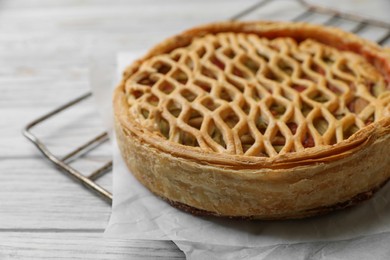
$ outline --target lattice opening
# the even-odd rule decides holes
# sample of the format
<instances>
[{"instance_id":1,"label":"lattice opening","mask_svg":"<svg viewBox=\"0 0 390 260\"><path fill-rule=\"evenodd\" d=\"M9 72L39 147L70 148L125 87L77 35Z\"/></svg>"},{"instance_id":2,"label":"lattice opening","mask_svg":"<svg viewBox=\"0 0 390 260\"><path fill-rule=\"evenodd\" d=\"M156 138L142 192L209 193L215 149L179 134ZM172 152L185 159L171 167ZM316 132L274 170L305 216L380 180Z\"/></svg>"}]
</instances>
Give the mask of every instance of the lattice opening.
<instances>
[{"instance_id":1,"label":"lattice opening","mask_svg":"<svg viewBox=\"0 0 390 260\"><path fill-rule=\"evenodd\" d=\"M284 135L278 130L272 138L271 141L271 143L276 152L279 153L284 147L286 143L286 139Z\"/></svg>"},{"instance_id":2,"label":"lattice opening","mask_svg":"<svg viewBox=\"0 0 390 260\"><path fill-rule=\"evenodd\" d=\"M274 118L278 119L282 117L285 113L286 112L286 108L283 104L278 102L274 100L273 100L271 104L269 105L269 109Z\"/></svg>"},{"instance_id":3,"label":"lattice opening","mask_svg":"<svg viewBox=\"0 0 390 260\"><path fill-rule=\"evenodd\" d=\"M293 65L287 64L289 63L281 59L279 61L278 59L277 65L281 71L282 71L288 75L289 76L291 76L294 70L295 69L291 66Z\"/></svg>"},{"instance_id":4,"label":"lattice opening","mask_svg":"<svg viewBox=\"0 0 390 260\"><path fill-rule=\"evenodd\" d=\"M280 92L280 95L285 98L293 102L294 102L294 101L297 97L296 93L292 89L282 88Z\"/></svg>"},{"instance_id":5,"label":"lattice opening","mask_svg":"<svg viewBox=\"0 0 390 260\"><path fill-rule=\"evenodd\" d=\"M172 67L168 64L162 62L159 62L155 63L152 67L156 69L157 73L163 74L164 75L168 73L171 69Z\"/></svg>"},{"instance_id":6,"label":"lattice opening","mask_svg":"<svg viewBox=\"0 0 390 260\"><path fill-rule=\"evenodd\" d=\"M212 43L215 50L216 50L220 48L222 47L220 46L222 46L218 40L216 40Z\"/></svg>"},{"instance_id":7,"label":"lattice opening","mask_svg":"<svg viewBox=\"0 0 390 260\"><path fill-rule=\"evenodd\" d=\"M350 112L358 114L366 108L370 103L370 102L365 99L361 97L355 97L352 101L347 104L347 106Z\"/></svg>"},{"instance_id":8,"label":"lattice opening","mask_svg":"<svg viewBox=\"0 0 390 260\"><path fill-rule=\"evenodd\" d=\"M227 146L223 136L222 132L217 126L213 120L211 120L208 126L208 134L211 138L212 140L225 149L226 149Z\"/></svg>"},{"instance_id":9,"label":"lattice opening","mask_svg":"<svg viewBox=\"0 0 390 260\"><path fill-rule=\"evenodd\" d=\"M320 90L316 90L314 91L309 94L308 93L308 97L314 101L321 103L325 103L329 101L330 99L325 93Z\"/></svg>"},{"instance_id":10,"label":"lattice opening","mask_svg":"<svg viewBox=\"0 0 390 260\"><path fill-rule=\"evenodd\" d=\"M172 60L176 62L177 62L181 59L182 55L180 53L176 52L177 53L173 53L171 56Z\"/></svg>"},{"instance_id":11,"label":"lattice opening","mask_svg":"<svg viewBox=\"0 0 390 260\"><path fill-rule=\"evenodd\" d=\"M160 84L159 89L159 90L166 94L167 95L168 95L174 91L175 90L175 86L169 82L168 81L164 81Z\"/></svg>"},{"instance_id":12,"label":"lattice opening","mask_svg":"<svg viewBox=\"0 0 390 260\"><path fill-rule=\"evenodd\" d=\"M203 58L204 54L205 56L206 51L205 47L202 47L200 48L196 51L199 58Z\"/></svg>"},{"instance_id":13,"label":"lattice opening","mask_svg":"<svg viewBox=\"0 0 390 260\"><path fill-rule=\"evenodd\" d=\"M251 50L247 48L249 47L245 46L242 42L238 42L240 43L238 44L240 49L244 50L244 53L247 53Z\"/></svg>"},{"instance_id":14,"label":"lattice opening","mask_svg":"<svg viewBox=\"0 0 390 260\"><path fill-rule=\"evenodd\" d=\"M230 77L226 77L226 81L229 83L239 91L243 93L245 88L245 87L246 86L241 83Z\"/></svg>"},{"instance_id":15,"label":"lattice opening","mask_svg":"<svg viewBox=\"0 0 390 260\"><path fill-rule=\"evenodd\" d=\"M268 127L268 120L266 120L263 118L258 114L257 114L255 123L256 127L260 133L264 135Z\"/></svg>"},{"instance_id":16,"label":"lattice opening","mask_svg":"<svg viewBox=\"0 0 390 260\"><path fill-rule=\"evenodd\" d=\"M245 128L247 129L240 134L240 139L242 147L243 153L245 153L253 146L255 142L255 138L251 132L249 131L248 127Z\"/></svg>"},{"instance_id":17,"label":"lattice opening","mask_svg":"<svg viewBox=\"0 0 390 260\"><path fill-rule=\"evenodd\" d=\"M347 85L353 84L352 80L351 80L350 76L347 75L347 77L345 74L341 74L340 71L336 71L333 75L332 73L332 77L335 81L336 80L340 82L344 82ZM341 87L340 89L342 89Z\"/></svg>"},{"instance_id":18,"label":"lattice opening","mask_svg":"<svg viewBox=\"0 0 390 260\"><path fill-rule=\"evenodd\" d=\"M314 127L320 135L324 135L327 130L329 126L329 124L327 120L324 117L320 116L322 117L318 117L313 120L313 125Z\"/></svg>"},{"instance_id":19,"label":"lattice opening","mask_svg":"<svg viewBox=\"0 0 390 260\"><path fill-rule=\"evenodd\" d=\"M314 72L320 75L324 76L326 72L324 68L317 64L313 62L310 66L310 69Z\"/></svg>"},{"instance_id":20,"label":"lattice opening","mask_svg":"<svg viewBox=\"0 0 390 260\"><path fill-rule=\"evenodd\" d=\"M313 77L306 73L307 72L302 71L301 74L300 78L301 80L305 80L309 83L317 83L317 79Z\"/></svg>"},{"instance_id":21,"label":"lattice opening","mask_svg":"<svg viewBox=\"0 0 390 260\"><path fill-rule=\"evenodd\" d=\"M386 91L386 89L385 85L381 82L368 82L367 84L370 94L375 97L379 97L378 96Z\"/></svg>"},{"instance_id":22,"label":"lattice opening","mask_svg":"<svg viewBox=\"0 0 390 260\"><path fill-rule=\"evenodd\" d=\"M313 136L312 135L308 129L304 135L303 134L302 144L304 148L308 148L316 146L315 145L315 140Z\"/></svg>"},{"instance_id":23,"label":"lattice opening","mask_svg":"<svg viewBox=\"0 0 390 260\"><path fill-rule=\"evenodd\" d=\"M188 124L192 127L196 128L196 129L200 130L203 122L204 117L203 116L199 111L192 109L191 109L188 114L189 115L188 120Z\"/></svg>"},{"instance_id":24,"label":"lattice opening","mask_svg":"<svg viewBox=\"0 0 390 260\"><path fill-rule=\"evenodd\" d=\"M348 126L344 126L343 134L343 138L346 139L347 139L359 130L359 127L354 123Z\"/></svg>"},{"instance_id":25,"label":"lattice opening","mask_svg":"<svg viewBox=\"0 0 390 260\"><path fill-rule=\"evenodd\" d=\"M241 110L246 114L249 115L250 111L251 108L249 104L244 100L240 106Z\"/></svg>"},{"instance_id":26,"label":"lattice opening","mask_svg":"<svg viewBox=\"0 0 390 260\"><path fill-rule=\"evenodd\" d=\"M185 89L180 92L181 96L183 96L186 100L190 102L194 101L197 97L197 95L193 93L193 92L188 89Z\"/></svg>"},{"instance_id":27,"label":"lattice opening","mask_svg":"<svg viewBox=\"0 0 390 260\"><path fill-rule=\"evenodd\" d=\"M254 74L252 75L256 75L260 67L260 64L259 64L255 61L247 56L242 56L240 60L243 65L250 71Z\"/></svg>"},{"instance_id":28,"label":"lattice opening","mask_svg":"<svg viewBox=\"0 0 390 260\"><path fill-rule=\"evenodd\" d=\"M333 133L332 136L329 141L329 145L333 145L337 143L337 138L335 133Z\"/></svg>"},{"instance_id":29,"label":"lattice opening","mask_svg":"<svg viewBox=\"0 0 390 260\"><path fill-rule=\"evenodd\" d=\"M296 122L290 122L286 124L287 126L290 130L293 136L294 135L297 133L298 125Z\"/></svg>"},{"instance_id":30,"label":"lattice opening","mask_svg":"<svg viewBox=\"0 0 390 260\"><path fill-rule=\"evenodd\" d=\"M142 110L141 108L141 113L145 120L146 119L148 118L150 114L149 110L148 110L144 108Z\"/></svg>"},{"instance_id":31,"label":"lattice opening","mask_svg":"<svg viewBox=\"0 0 390 260\"><path fill-rule=\"evenodd\" d=\"M138 84L147 86L151 87L156 83L158 79L153 77L148 73L142 73L140 76L140 77L137 81Z\"/></svg>"},{"instance_id":32,"label":"lattice opening","mask_svg":"<svg viewBox=\"0 0 390 260\"><path fill-rule=\"evenodd\" d=\"M171 99L167 105L167 109L171 115L172 115L177 118L180 114L182 110L181 104L172 100Z\"/></svg>"},{"instance_id":33,"label":"lattice opening","mask_svg":"<svg viewBox=\"0 0 390 260\"><path fill-rule=\"evenodd\" d=\"M364 120L365 125L368 125L374 122L375 120L375 114L374 113L372 114L368 117L366 117L368 118Z\"/></svg>"},{"instance_id":34,"label":"lattice opening","mask_svg":"<svg viewBox=\"0 0 390 260\"><path fill-rule=\"evenodd\" d=\"M223 111L222 110L221 116L222 120L228 125L230 129L233 129L235 125L239 122L239 118L235 112L231 109L230 108Z\"/></svg>"},{"instance_id":35,"label":"lattice opening","mask_svg":"<svg viewBox=\"0 0 390 260\"><path fill-rule=\"evenodd\" d=\"M332 65L336 62L335 61L334 57L327 55L326 55L322 57L322 61L328 65Z\"/></svg>"},{"instance_id":36,"label":"lattice opening","mask_svg":"<svg viewBox=\"0 0 390 260\"><path fill-rule=\"evenodd\" d=\"M356 77L356 73L350 68L348 64L344 63L341 63L338 68L339 68L340 71L349 75L353 77Z\"/></svg>"},{"instance_id":37,"label":"lattice opening","mask_svg":"<svg viewBox=\"0 0 390 260\"><path fill-rule=\"evenodd\" d=\"M279 83L282 82L282 78L281 78L274 73L271 69L267 69L267 70L264 75L265 77L266 78L272 81L279 82Z\"/></svg>"},{"instance_id":38,"label":"lattice opening","mask_svg":"<svg viewBox=\"0 0 390 260\"><path fill-rule=\"evenodd\" d=\"M250 77L246 72L235 66L234 66L232 70L232 74L238 77L245 79L249 79Z\"/></svg>"},{"instance_id":39,"label":"lattice opening","mask_svg":"<svg viewBox=\"0 0 390 260\"><path fill-rule=\"evenodd\" d=\"M218 79L217 78L216 72L210 69L203 66L201 70L201 74L205 76L214 80Z\"/></svg>"},{"instance_id":40,"label":"lattice opening","mask_svg":"<svg viewBox=\"0 0 390 260\"><path fill-rule=\"evenodd\" d=\"M182 70L179 69L177 70L173 73L171 77L177 81L178 82L185 85L188 81L188 77L187 74L182 71Z\"/></svg>"},{"instance_id":41,"label":"lattice opening","mask_svg":"<svg viewBox=\"0 0 390 260\"><path fill-rule=\"evenodd\" d=\"M336 119L340 121L343 117L345 117L346 114L343 112L339 112L339 111L335 113L334 116Z\"/></svg>"},{"instance_id":42,"label":"lattice opening","mask_svg":"<svg viewBox=\"0 0 390 260\"><path fill-rule=\"evenodd\" d=\"M134 90L131 92L131 96L135 99L138 99L142 97L144 94L145 93L139 90Z\"/></svg>"},{"instance_id":43,"label":"lattice opening","mask_svg":"<svg viewBox=\"0 0 390 260\"><path fill-rule=\"evenodd\" d=\"M179 137L179 143L187 146L198 147L199 147L199 144L195 136L187 132L180 130Z\"/></svg>"},{"instance_id":44,"label":"lattice opening","mask_svg":"<svg viewBox=\"0 0 390 260\"><path fill-rule=\"evenodd\" d=\"M150 95L147 99L146 101L151 105L155 107L157 107L159 104L159 99L158 97L154 95Z\"/></svg>"},{"instance_id":45,"label":"lattice opening","mask_svg":"<svg viewBox=\"0 0 390 260\"><path fill-rule=\"evenodd\" d=\"M236 54L232 49L228 48L229 49L225 49L223 52L224 55L230 59L233 59L236 55Z\"/></svg>"},{"instance_id":46,"label":"lattice opening","mask_svg":"<svg viewBox=\"0 0 390 260\"><path fill-rule=\"evenodd\" d=\"M190 69L192 71L194 68L194 64L193 60L189 57L186 57L184 62L186 67Z\"/></svg>"},{"instance_id":47,"label":"lattice opening","mask_svg":"<svg viewBox=\"0 0 390 260\"><path fill-rule=\"evenodd\" d=\"M208 110L213 111L219 107L221 105L219 104L214 102L214 100L209 97L208 97L204 99L203 99L201 103L202 105L208 109Z\"/></svg>"},{"instance_id":48,"label":"lattice opening","mask_svg":"<svg viewBox=\"0 0 390 260\"><path fill-rule=\"evenodd\" d=\"M229 92L228 92L226 88L222 87L224 88L221 88L219 95L220 98L228 102L230 102L234 99L233 98Z\"/></svg>"},{"instance_id":49,"label":"lattice opening","mask_svg":"<svg viewBox=\"0 0 390 260\"><path fill-rule=\"evenodd\" d=\"M270 55L259 50L256 51L258 58L262 59L265 63L269 63L270 59L268 55Z\"/></svg>"},{"instance_id":50,"label":"lattice opening","mask_svg":"<svg viewBox=\"0 0 390 260\"><path fill-rule=\"evenodd\" d=\"M167 139L169 139L170 133L170 126L168 121L160 115L159 115L156 120L156 121L158 128L159 132Z\"/></svg>"},{"instance_id":51,"label":"lattice opening","mask_svg":"<svg viewBox=\"0 0 390 260\"><path fill-rule=\"evenodd\" d=\"M306 90L308 87L302 84L297 84L293 83L291 86L291 88L300 93Z\"/></svg>"},{"instance_id":52,"label":"lattice opening","mask_svg":"<svg viewBox=\"0 0 390 260\"><path fill-rule=\"evenodd\" d=\"M217 68L223 71L225 68L225 63L224 63L219 59L215 56L212 56L210 60Z\"/></svg>"},{"instance_id":53,"label":"lattice opening","mask_svg":"<svg viewBox=\"0 0 390 260\"><path fill-rule=\"evenodd\" d=\"M336 85L329 82L327 82L326 86L330 91L339 96L343 94L343 90Z\"/></svg>"},{"instance_id":54,"label":"lattice opening","mask_svg":"<svg viewBox=\"0 0 390 260\"><path fill-rule=\"evenodd\" d=\"M262 96L256 88L252 88L251 91L251 98L255 101L260 101L262 98Z\"/></svg>"},{"instance_id":55,"label":"lattice opening","mask_svg":"<svg viewBox=\"0 0 390 260\"><path fill-rule=\"evenodd\" d=\"M212 88L211 84L208 84L210 83L203 81L197 80L193 83L202 89L206 92L210 93Z\"/></svg>"},{"instance_id":56,"label":"lattice opening","mask_svg":"<svg viewBox=\"0 0 390 260\"><path fill-rule=\"evenodd\" d=\"M303 101L302 100L301 109L302 114L304 117L308 117L306 116L313 110L313 106Z\"/></svg>"}]
</instances>

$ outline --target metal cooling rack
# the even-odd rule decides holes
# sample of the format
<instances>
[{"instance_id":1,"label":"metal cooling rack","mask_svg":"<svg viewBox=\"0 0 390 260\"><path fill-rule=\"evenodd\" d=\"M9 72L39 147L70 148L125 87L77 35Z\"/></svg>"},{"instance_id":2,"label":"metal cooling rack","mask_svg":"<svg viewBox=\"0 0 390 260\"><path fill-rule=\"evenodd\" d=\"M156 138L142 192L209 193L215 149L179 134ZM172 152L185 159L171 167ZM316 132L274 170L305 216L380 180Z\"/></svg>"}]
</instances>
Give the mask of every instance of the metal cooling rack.
<instances>
[{"instance_id":1,"label":"metal cooling rack","mask_svg":"<svg viewBox=\"0 0 390 260\"><path fill-rule=\"evenodd\" d=\"M76 160L82 155L99 145L108 141L108 136L106 132L100 134L69 153L62 157L57 156L51 152L48 148L32 131L33 128L49 119L70 108L90 98L93 94L89 92L81 96L36 119L27 125L23 130L23 134L42 152L44 156L63 172L67 174L71 177L97 194L108 203L112 203L112 195L108 190L96 183L98 178L111 171L112 167L112 161L108 161L101 167L91 173L83 173L77 170L70 165L71 160ZM355 24L349 31L358 34L368 28L371 30L378 28L385 32L376 40L378 44L384 45L390 38L390 24L382 21L350 13L342 12L332 8L324 7L317 5L311 4L304 0L294 0L302 7L302 11L296 16L289 20L294 21L304 21L317 14L325 16L325 20L321 23L324 25L334 25L339 20L349 21ZM275 1L281 0L263 0L231 17L230 20L239 20L263 8Z\"/></svg>"}]
</instances>

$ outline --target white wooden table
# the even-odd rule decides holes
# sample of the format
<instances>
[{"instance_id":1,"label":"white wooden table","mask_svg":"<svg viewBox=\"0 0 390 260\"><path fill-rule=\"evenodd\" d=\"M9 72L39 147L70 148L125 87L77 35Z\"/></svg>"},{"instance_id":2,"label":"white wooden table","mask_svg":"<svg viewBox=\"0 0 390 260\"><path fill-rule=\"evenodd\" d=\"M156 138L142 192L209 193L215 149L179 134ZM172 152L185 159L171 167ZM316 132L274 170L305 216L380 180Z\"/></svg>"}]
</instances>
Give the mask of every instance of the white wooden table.
<instances>
[{"instance_id":1,"label":"white wooden table","mask_svg":"<svg viewBox=\"0 0 390 260\"><path fill-rule=\"evenodd\" d=\"M236 1L232 0L209 1L153 0L55 0L2 0L0 4L0 174L0 259L175 259L184 259L184 254L170 241L154 241L118 240L103 238L102 234L110 216L110 206L53 167L41 155L20 133L25 124L59 105L88 91L88 56L95 52L107 53L121 51L144 50L168 36L195 25L216 20L224 20L254 4L255 0ZM77 113L84 119L75 122L71 115L65 115L38 132L57 154L63 154L82 142L85 135L94 136L101 128L98 118L90 116L87 106L77 107ZM109 150L102 150L78 162L77 168L87 170L110 158ZM100 181L102 185L110 187L112 181L107 177Z\"/></svg>"},{"instance_id":2,"label":"white wooden table","mask_svg":"<svg viewBox=\"0 0 390 260\"><path fill-rule=\"evenodd\" d=\"M111 55L116 52L145 50L168 36L198 24L229 18L256 4L259 0L199 0L195 1L173 0L34 0L1 0L0 8L0 259L156 259L184 259L184 255L172 241L119 240L103 238L103 232L110 215L110 206L99 198L61 173L45 160L41 155L20 133L25 124L59 105L88 91L89 87L88 72L88 58L95 53ZM102 130L100 123L90 106L81 105L71 113L67 113L37 131L58 155L62 155ZM89 171L111 158L110 151L103 147L75 163L75 167L83 171ZM98 182L107 188L111 186L111 176L106 176ZM262 17L254 11L246 19L268 19L273 17Z\"/></svg>"}]
</instances>

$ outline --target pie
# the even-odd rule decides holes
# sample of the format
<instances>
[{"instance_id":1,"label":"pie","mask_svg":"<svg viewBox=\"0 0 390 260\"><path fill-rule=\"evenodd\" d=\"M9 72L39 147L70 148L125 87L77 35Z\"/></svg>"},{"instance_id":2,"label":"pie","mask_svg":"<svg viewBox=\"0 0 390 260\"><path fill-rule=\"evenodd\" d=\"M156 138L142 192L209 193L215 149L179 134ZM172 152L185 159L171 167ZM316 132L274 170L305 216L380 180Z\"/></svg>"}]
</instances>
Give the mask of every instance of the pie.
<instances>
[{"instance_id":1,"label":"pie","mask_svg":"<svg viewBox=\"0 0 390 260\"><path fill-rule=\"evenodd\" d=\"M121 82L114 92L114 107L116 135L121 153L131 172L148 189L174 206L194 214L253 219L286 219L307 217L350 206L371 197L390 177L390 55L384 48L354 35L334 28L302 23L276 22L224 22L195 28L163 41L126 69Z\"/></svg>"}]
</instances>

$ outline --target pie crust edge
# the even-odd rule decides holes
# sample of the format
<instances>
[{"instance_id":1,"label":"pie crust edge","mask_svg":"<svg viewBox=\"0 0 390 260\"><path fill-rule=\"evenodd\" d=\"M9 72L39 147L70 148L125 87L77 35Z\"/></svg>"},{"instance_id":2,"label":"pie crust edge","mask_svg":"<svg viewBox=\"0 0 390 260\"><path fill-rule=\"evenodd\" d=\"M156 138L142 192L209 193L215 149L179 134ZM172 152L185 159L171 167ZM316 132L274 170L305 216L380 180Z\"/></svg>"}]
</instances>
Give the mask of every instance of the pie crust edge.
<instances>
[{"instance_id":1,"label":"pie crust edge","mask_svg":"<svg viewBox=\"0 0 390 260\"><path fill-rule=\"evenodd\" d=\"M337 204L346 202L363 193L369 193L381 186L390 178L390 156L383 156L390 153L390 141L389 128L386 132L378 130L361 146L348 156L332 162L316 163L284 169L245 169L241 170L225 168L216 165L205 165L169 154L159 150L146 143L116 124L118 144L125 162L135 177L145 186L154 193L175 205L183 204L210 213L215 216L236 217L246 217L256 219L269 219L300 218L314 215L328 211L319 209L326 207L330 208ZM374 160L381 157L383 160Z\"/></svg>"}]
</instances>

